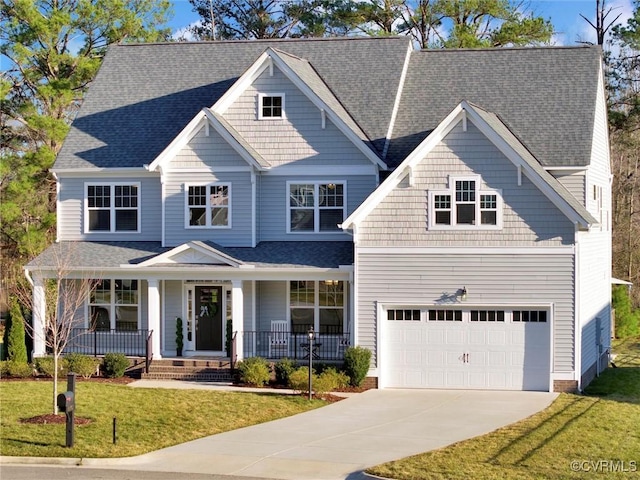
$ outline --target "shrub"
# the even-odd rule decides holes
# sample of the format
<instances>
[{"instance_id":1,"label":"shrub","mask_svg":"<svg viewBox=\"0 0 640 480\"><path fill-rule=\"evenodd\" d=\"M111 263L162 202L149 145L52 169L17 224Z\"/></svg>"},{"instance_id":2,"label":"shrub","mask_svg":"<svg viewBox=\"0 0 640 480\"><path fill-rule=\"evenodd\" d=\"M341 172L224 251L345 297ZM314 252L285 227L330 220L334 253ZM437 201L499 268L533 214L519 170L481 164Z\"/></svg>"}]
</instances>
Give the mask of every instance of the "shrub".
<instances>
[{"instance_id":1,"label":"shrub","mask_svg":"<svg viewBox=\"0 0 640 480\"><path fill-rule=\"evenodd\" d=\"M344 359L344 369L350 380L350 384L355 387L359 387L361 385L365 378L369 369L371 357L371 351L361 346L357 346L355 347L349 347L345 350Z\"/></svg>"},{"instance_id":2,"label":"shrub","mask_svg":"<svg viewBox=\"0 0 640 480\"><path fill-rule=\"evenodd\" d=\"M350 379L348 375L341 371L337 371L334 367L329 367L324 370L319 378L326 377L330 379L332 386L330 390L331 391L339 390L348 387L350 383Z\"/></svg>"},{"instance_id":3,"label":"shrub","mask_svg":"<svg viewBox=\"0 0 640 480\"><path fill-rule=\"evenodd\" d=\"M26 364L28 360L25 339L25 335L24 318L18 301L14 298L12 298L11 303L7 339L7 358L17 363Z\"/></svg>"},{"instance_id":4,"label":"shrub","mask_svg":"<svg viewBox=\"0 0 640 480\"><path fill-rule=\"evenodd\" d=\"M129 361L126 356L122 353L112 353L114 352L105 354L103 361L103 371L106 377L112 378L116 378L123 377L126 370L130 365Z\"/></svg>"},{"instance_id":5,"label":"shrub","mask_svg":"<svg viewBox=\"0 0 640 480\"><path fill-rule=\"evenodd\" d=\"M292 372L296 369L296 365L294 361L288 358L284 358L275 363L275 378L277 383L283 385L289 385L289 378Z\"/></svg>"},{"instance_id":6,"label":"shrub","mask_svg":"<svg viewBox=\"0 0 640 480\"><path fill-rule=\"evenodd\" d=\"M54 357L38 357L34 359L35 367L38 373L45 376L52 377L54 376ZM67 371L66 364L61 357L58 363L58 375L66 375Z\"/></svg>"},{"instance_id":7,"label":"shrub","mask_svg":"<svg viewBox=\"0 0 640 480\"><path fill-rule=\"evenodd\" d=\"M615 334L616 338L625 338L638 335L640 332L640 311L633 311L629 296L627 286L619 285L613 288L612 297L612 304L615 311Z\"/></svg>"},{"instance_id":8,"label":"shrub","mask_svg":"<svg viewBox=\"0 0 640 480\"><path fill-rule=\"evenodd\" d=\"M25 378L29 377L33 375L33 366L25 362L18 362L11 360L6 362L6 366L8 375L14 377Z\"/></svg>"},{"instance_id":9,"label":"shrub","mask_svg":"<svg viewBox=\"0 0 640 480\"><path fill-rule=\"evenodd\" d=\"M258 386L262 386L269 382L270 378L270 371L268 363L264 358L258 357L252 357L238 363L237 366L240 376L241 383L242 382L249 385Z\"/></svg>"},{"instance_id":10,"label":"shrub","mask_svg":"<svg viewBox=\"0 0 640 480\"><path fill-rule=\"evenodd\" d=\"M96 374L97 368L100 362L98 360L86 355L78 353L72 353L65 356L63 362L66 367L67 371L76 373L78 375L84 378L89 378L93 375Z\"/></svg>"},{"instance_id":11,"label":"shrub","mask_svg":"<svg viewBox=\"0 0 640 480\"><path fill-rule=\"evenodd\" d=\"M9 361L2 360L1 362L0 360L0 378L4 377L9 375L9 364L8 366Z\"/></svg>"},{"instance_id":12,"label":"shrub","mask_svg":"<svg viewBox=\"0 0 640 480\"><path fill-rule=\"evenodd\" d=\"M309 371L308 367L300 367L291 373L289 377L289 385L294 391L304 393L309 391L309 387L308 383L309 377ZM314 386L316 382L318 377L314 374L311 379Z\"/></svg>"}]
</instances>

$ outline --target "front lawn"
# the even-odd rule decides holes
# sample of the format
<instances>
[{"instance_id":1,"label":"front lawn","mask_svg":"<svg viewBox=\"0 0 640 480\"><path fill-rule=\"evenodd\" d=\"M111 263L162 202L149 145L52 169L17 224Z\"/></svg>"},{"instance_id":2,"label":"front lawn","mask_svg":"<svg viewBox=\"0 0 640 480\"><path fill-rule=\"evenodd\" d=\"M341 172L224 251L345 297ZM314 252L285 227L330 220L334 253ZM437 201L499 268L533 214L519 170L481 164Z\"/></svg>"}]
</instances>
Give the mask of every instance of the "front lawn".
<instances>
[{"instance_id":1,"label":"front lawn","mask_svg":"<svg viewBox=\"0 0 640 480\"><path fill-rule=\"evenodd\" d=\"M76 416L91 419L89 424L75 427L75 444L73 448L65 448L65 425L20 423L20 419L25 419L51 412L52 383L48 381L0 381L0 454L8 456L69 457L116 457L133 456L206 436L289 416L325 405L324 401L314 400L310 402L301 396L193 390L131 388L119 385L80 381L76 385ZM117 442L113 445L113 421L116 417ZM66 390L66 382L59 384L59 392Z\"/></svg>"},{"instance_id":2,"label":"front lawn","mask_svg":"<svg viewBox=\"0 0 640 480\"><path fill-rule=\"evenodd\" d=\"M614 352L618 353L615 363L618 368L609 368L589 386L585 395L561 394L549 408L529 418L486 435L458 443L442 449L384 464L367 470L371 474L399 480L483 480L496 479L513 480L593 478L621 479L640 478L640 337L614 344Z\"/></svg>"}]
</instances>

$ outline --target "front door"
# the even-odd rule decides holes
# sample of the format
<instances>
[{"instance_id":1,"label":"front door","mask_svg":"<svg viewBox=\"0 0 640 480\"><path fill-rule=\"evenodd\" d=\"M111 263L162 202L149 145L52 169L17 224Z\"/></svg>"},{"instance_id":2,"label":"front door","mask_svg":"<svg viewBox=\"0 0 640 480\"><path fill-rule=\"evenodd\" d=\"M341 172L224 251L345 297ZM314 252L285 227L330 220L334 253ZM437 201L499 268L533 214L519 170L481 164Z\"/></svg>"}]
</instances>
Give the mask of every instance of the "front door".
<instances>
[{"instance_id":1,"label":"front door","mask_svg":"<svg viewBox=\"0 0 640 480\"><path fill-rule=\"evenodd\" d=\"M195 286L195 310L196 350L213 351L223 351L223 316L222 287L218 286Z\"/></svg>"}]
</instances>

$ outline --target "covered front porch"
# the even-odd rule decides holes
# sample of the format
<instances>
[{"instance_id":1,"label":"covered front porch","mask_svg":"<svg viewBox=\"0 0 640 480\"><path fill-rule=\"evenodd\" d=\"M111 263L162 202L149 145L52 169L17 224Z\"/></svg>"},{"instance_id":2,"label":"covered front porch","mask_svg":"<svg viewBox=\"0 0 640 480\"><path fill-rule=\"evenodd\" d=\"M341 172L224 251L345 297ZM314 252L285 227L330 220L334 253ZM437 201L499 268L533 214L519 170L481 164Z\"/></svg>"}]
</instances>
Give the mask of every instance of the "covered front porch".
<instances>
[{"instance_id":1,"label":"covered front porch","mask_svg":"<svg viewBox=\"0 0 640 480\"><path fill-rule=\"evenodd\" d=\"M313 355L313 360L342 361L346 347L354 344L352 243L344 242L265 242L254 248L225 248L205 242L193 242L169 249L145 242L130 244L95 242L78 242L72 248L81 249L82 257L97 260L90 272L72 268L62 281L75 283L88 276L98 281L75 316L74 332L64 351L98 355L114 352L157 359L179 355L186 357L229 358L232 363L254 355L275 360L286 358L302 361ZM48 251L28 266L34 287L34 327L44 335L46 308L44 284L56 269L42 267L43 260L57 256ZM34 356L46 355L46 342L34 340ZM307 333L311 328L315 333L314 346L310 347ZM70 249L72 245L58 244L49 249ZM99 260L113 258L108 266Z\"/></svg>"}]
</instances>

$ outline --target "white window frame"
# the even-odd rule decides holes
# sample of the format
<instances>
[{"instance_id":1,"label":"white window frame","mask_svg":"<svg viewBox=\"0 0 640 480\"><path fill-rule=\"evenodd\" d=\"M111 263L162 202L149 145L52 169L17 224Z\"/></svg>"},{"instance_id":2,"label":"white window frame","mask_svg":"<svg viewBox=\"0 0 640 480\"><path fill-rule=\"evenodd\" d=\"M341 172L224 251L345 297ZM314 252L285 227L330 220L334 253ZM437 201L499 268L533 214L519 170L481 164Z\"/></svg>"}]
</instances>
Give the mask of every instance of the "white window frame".
<instances>
[{"instance_id":1,"label":"white window frame","mask_svg":"<svg viewBox=\"0 0 640 480\"><path fill-rule=\"evenodd\" d=\"M341 335L337 333L336 334L322 333L320 331L320 311L323 309L330 309L339 310L341 307L320 307L320 283L329 281L327 280L297 280L298 281L314 282L314 305L306 307L293 307L291 304L291 282L296 280L288 280L287 283L287 319L291 333L293 330L291 315L292 308L302 308L313 309L313 313L314 323L313 327L315 332L322 335ZM343 301L342 310L343 314L342 335L347 333L349 323L347 315L348 315L348 294L347 290L348 286L348 282L341 280L332 280L343 283L342 293L343 295Z\"/></svg>"},{"instance_id":2,"label":"white window frame","mask_svg":"<svg viewBox=\"0 0 640 480\"><path fill-rule=\"evenodd\" d=\"M185 207L184 214L184 224L186 229L228 229L232 228L232 184L229 182L213 182L209 183L186 183L184 187L184 203ZM227 187L228 194L227 215L227 225L211 225L211 207L212 209L209 190L211 186ZM206 198L205 212L207 223L206 225L190 225L189 216L189 211L191 207L189 204L189 189L192 187L204 187L207 189ZM220 208L218 205L214 208Z\"/></svg>"},{"instance_id":3,"label":"white window frame","mask_svg":"<svg viewBox=\"0 0 640 480\"><path fill-rule=\"evenodd\" d=\"M499 230L503 228L503 203L501 190L482 189L482 180L480 175L466 175L462 176L448 176L448 186L446 190L428 190L428 230ZM496 224L457 224L456 212L456 205L468 202L456 202L456 182L461 181L471 181L475 182L475 220L480 222L482 211L493 211L493 209L481 209L481 199L483 195L496 195ZM435 220L436 219L435 196L450 196L450 206L451 224L437 224Z\"/></svg>"},{"instance_id":4,"label":"white window frame","mask_svg":"<svg viewBox=\"0 0 640 480\"><path fill-rule=\"evenodd\" d=\"M142 201L141 186L141 182L84 182L84 233L93 235L108 234L137 234L141 232L141 224L142 212L141 207ZM115 186L128 186L137 188L137 207L119 208L115 207ZM110 207L89 207L89 188L95 186L110 186ZM116 210L137 210L137 226L136 230L116 230ZM110 230L90 230L89 212L92 210L105 210L108 208L110 212Z\"/></svg>"},{"instance_id":5,"label":"white window frame","mask_svg":"<svg viewBox=\"0 0 640 480\"><path fill-rule=\"evenodd\" d=\"M346 180L316 180L312 181L300 180L286 182L286 232L289 234L333 234L342 232L339 228L329 231L320 231L320 210L337 210L341 207L323 207L319 205L319 190L321 185L327 185L331 184L338 185L342 185L343 191L342 220L346 219L347 197L347 184ZM313 230L301 231L296 231L291 229L291 210L297 208L290 206L291 185L314 185L314 203L313 207L314 215L314 226Z\"/></svg>"},{"instance_id":6,"label":"white window frame","mask_svg":"<svg viewBox=\"0 0 640 480\"><path fill-rule=\"evenodd\" d=\"M258 120L281 120L286 119L285 106L285 93L259 93L258 96ZM263 116L263 103L265 97L281 97L281 116Z\"/></svg>"},{"instance_id":7,"label":"white window frame","mask_svg":"<svg viewBox=\"0 0 640 480\"><path fill-rule=\"evenodd\" d=\"M85 324L88 328L92 328L91 307L95 306L103 308L109 312L110 331L132 331L130 330L116 330L116 314L114 314L119 305L126 306L136 306L137 310L137 321L136 330L140 330L141 324L141 317L142 281L139 279L123 279L113 277L115 278L100 278L101 281L110 281L110 303L91 303L91 295L95 292L91 292L86 296ZM137 304L118 304L116 296L116 281L137 281ZM99 332L102 330L96 330Z\"/></svg>"}]
</instances>

